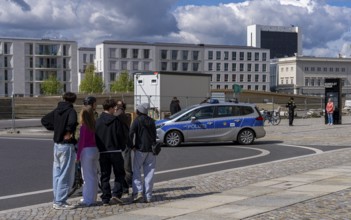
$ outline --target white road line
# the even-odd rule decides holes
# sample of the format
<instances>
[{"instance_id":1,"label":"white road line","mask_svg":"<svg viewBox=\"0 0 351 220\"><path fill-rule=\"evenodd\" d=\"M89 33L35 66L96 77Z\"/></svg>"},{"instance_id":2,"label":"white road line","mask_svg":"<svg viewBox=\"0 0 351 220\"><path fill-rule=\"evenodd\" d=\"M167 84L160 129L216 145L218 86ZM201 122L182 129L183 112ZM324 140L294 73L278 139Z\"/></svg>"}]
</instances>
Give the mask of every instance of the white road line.
<instances>
[{"instance_id":1,"label":"white road line","mask_svg":"<svg viewBox=\"0 0 351 220\"><path fill-rule=\"evenodd\" d=\"M301 148L313 151L317 154L320 154L325 152L319 149L310 147L302 146L295 145L283 144L276 144L278 145L285 146L294 147Z\"/></svg>"},{"instance_id":2,"label":"white road line","mask_svg":"<svg viewBox=\"0 0 351 220\"><path fill-rule=\"evenodd\" d=\"M0 197L0 201L1 200L7 199L20 197L32 195L43 193L52 192L52 189L48 189L46 190L42 190L36 191L25 193L11 195L5 196Z\"/></svg>"},{"instance_id":3,"label":"white road line","mask_svg":"<svg viewBox=\"0 0 351 220\"><path fill-rule=\"evenodd\" d=\"M42 138L24 138L8 137L0 137L0 139L4 139L15 140L31 140L46 141L51 141L54 139L50 138L46 138L48 139Z\"/></svg>"},{"instance_id":4,"label":"white road line","mask_svg":"<svg viewBox=\"0 0 351 220\"><path fill-rule=\"evenodd\" d=\"M227 163L238 161L246 160L264 156L268 155L271 153L269 151L256 148L247 147L229 146L224 146L227 147L238 148L255 150L261 152L260 154L248 157L235 159L205 164L175 169L168 170L156 172L155 174L160 174L173 172L180 171L197 168L203 167L210 166ZM44 190L36 191L25 193L17 194L5 196L0 197L0 201L1 200L20 197L38 194L43 193L52 192L52 189L48 189Z\"/></svg>"},{"instance_id":5,"label":"white road line","mask_svg":"<svg viewBox=\"0 0 351 220\"><path fill-rule=\"evenodd\" d=\"M203 167L210 166L227 163L239 161L251 159L268 155L271 153L269 151L257 148L246 147L230 146L225 146L228 147L238 148L249 149L258 151L262 152L260 154L248 157L241 158L230 160L223 161L211 163L199 165L186 167L182 168L168 170L164 171L156 172L156 174L161 174L166 173L179 171Z\"/></svg>"}]
</instances>

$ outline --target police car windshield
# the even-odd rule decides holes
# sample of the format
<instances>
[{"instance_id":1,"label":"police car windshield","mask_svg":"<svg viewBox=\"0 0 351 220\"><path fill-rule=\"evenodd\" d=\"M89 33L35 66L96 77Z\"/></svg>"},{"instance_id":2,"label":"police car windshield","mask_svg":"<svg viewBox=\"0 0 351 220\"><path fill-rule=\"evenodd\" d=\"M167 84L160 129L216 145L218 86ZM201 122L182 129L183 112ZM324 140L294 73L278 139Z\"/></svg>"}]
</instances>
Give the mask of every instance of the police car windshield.
<instances>
[{"instance_id":1,"label":"police car windshield","mask_svg":"<svg viewBox=\"0 0 351 220\"><path fill-rule=\"evenodd\" d=\"M195 106L193 105L194 106L189 106L174 114L168 117L169 120L170 118L170 120L175 118L181 115L185 112L189 110L190 109L194 108L196 105Z\"/></svg>"}]
</instances>

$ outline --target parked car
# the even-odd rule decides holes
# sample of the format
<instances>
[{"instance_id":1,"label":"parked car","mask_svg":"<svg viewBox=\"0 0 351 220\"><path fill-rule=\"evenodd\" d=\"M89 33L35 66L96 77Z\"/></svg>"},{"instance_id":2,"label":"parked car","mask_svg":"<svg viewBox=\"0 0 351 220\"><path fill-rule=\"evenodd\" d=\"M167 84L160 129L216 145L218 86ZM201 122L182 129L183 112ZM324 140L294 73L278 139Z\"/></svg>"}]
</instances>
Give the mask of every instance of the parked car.
<instances>
[{"instance_id":1,"label":"parked car","mask_svg":"<svg viewBox=\"0 0 351 220\"><path fill-rule=\"evenodd\" d=\"M245 145L253 143L255 139L264 137L266 133L264 129L264 120L256 106L254 104L225 102L221 103L217 102L199 104L188 107L166 119L156 121L157 135L157 141L165 144L169 146L178 146L182 143L191 142L210 142L235 141Z\"/></svg>"}]
</instances>

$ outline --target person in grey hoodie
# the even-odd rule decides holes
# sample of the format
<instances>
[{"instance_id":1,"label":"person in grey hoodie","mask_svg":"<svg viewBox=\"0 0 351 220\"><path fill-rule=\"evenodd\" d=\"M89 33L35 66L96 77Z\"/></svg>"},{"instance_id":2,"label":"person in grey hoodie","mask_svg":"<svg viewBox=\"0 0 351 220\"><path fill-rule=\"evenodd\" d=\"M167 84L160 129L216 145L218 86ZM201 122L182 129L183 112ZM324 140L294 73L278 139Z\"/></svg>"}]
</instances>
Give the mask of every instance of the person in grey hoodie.
<instances>
[{"instance_id":1,"label":"person in grey hoodie","mask_svg":"<svg viewBox=\"0 0 351 220\"><path fill-rule=\"evenodd\" d=\"M125 177L124 162L122 154L128 142L128 130L124 129L122 122L114 114L116 110L116 102L112 99L106 99L103 104L103 111L100 116L96 121L96 129L95 134L96 144L99 150L100 154L99 160L101 172L101 187L102 193L101 198L104 205L109 205L111 198L113 203L117 203L120 204L124 202L121 199L123 191L123 185ZM115 175L114 186L111 193L110 179L112 168Z\"/></svg>"},{"instance_id":2,"label":"person in grey hoodie","mask_svg":"<svg viewBox=\"0 0 351 220\"><path fill-rule=\"evenodd\" d=\"M133 182L132 186L134 199L133 202L139 202L143 201L147 202L151 202L152 197L152 193L154 181L154 176L156 164L156 157L152 151L152 144L156 142L156 130L155 121L147 115L150 107L149 103L143 103L139 105L138 104L136 112L138 116L136 118L133 122L131 126L129 135L131 140L135 140L134 141L132 148L134 150L133 171ZM143 168L144 176L144 181L142 181L141 176L141 168Z\"/></svg>"}]
</instances>

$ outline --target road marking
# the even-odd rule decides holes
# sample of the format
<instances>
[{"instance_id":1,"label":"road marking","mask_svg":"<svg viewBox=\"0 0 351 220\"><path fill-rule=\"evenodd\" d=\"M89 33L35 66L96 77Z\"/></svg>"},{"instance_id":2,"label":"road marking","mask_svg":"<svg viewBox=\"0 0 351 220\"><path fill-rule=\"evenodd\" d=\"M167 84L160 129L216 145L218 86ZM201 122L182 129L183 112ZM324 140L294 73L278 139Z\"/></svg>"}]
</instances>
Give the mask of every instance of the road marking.
<instances>
[{"instance_id":1,"label":"road marking","mask_svg":"<svg viewBox=\"0 0 351 220\"><path fill-rule=\"evenodd\" d=\"M48 139L42 138L25 138L9 137L0 137L0 139L4 139L15 140L31 140L46 141L52 141L52 138L46 138Z\"/></svg>"},{"instance_id":2,"label":"road marking","mask_svg":"<svg viewBox=\"0 0 351 220\"><path fill-rule=\"evenodd\" d=\"M270 154L270 152L269 151L257 148L246 147L230 146L224 146L227 147L240 148L245 149L249 149L258 151L262 152L260 154L248 157L241 158L230 160L223 161L211 163L198 165L175 169L168 170L156 172L156 174L160 174L172 172L181 171L191 169L204 167L209 166L216 165L233 162L245 160L251 159L259 157L262 157Z\"/></svg>"},{"instance_id":3,"label":"road marking","mask_svg":"<svg viewBox=\"0 0 351 220\"><path fill-rule=\"evenodd\" d=\"M5 196L0 197L0 201L1 200L7 199L20 197L32 195L39 194L43 193L52 192L52 189L48 189L46 190L42 190L36 191L25 193L11 195Z\"/></svg>"},{"instance_id":4,"label":"road marking","mask_svg":"<svg viewBox=\"0 0 351 220\"><path fill-rule=\"evenodd\" d=\"M320 154L325 152L319 149L310 147L302 146L295 145L283 144L276 144L278 145L285 146L294 147L301 148L313 151L317 154Z\"/></svg>"},{"instance_id":5,"label":"road marking","mask_svg":"<svg viewBox=\"0 0 351 220\"><path fill-rule=\"evenodd\" d=\"M155 174L160 174L173 172L180 171L197 168L209 166L216 165L233 162L238 161L251 159L268 155L270 154L270 152L266 150L255 148L248 147L228 146L224 146L226 147L241 148L245 149L249 149L258 151L262 152L260 154L248 157L235 159L205 164L175 169L168 170L156 172ZM42 190L24 193L11 195L5 196L0 197L0 201L1 200L20 197L38 194L50 192L52 192L52 189L45 189L47 190Z\"/></svg>"}]
</instances>

